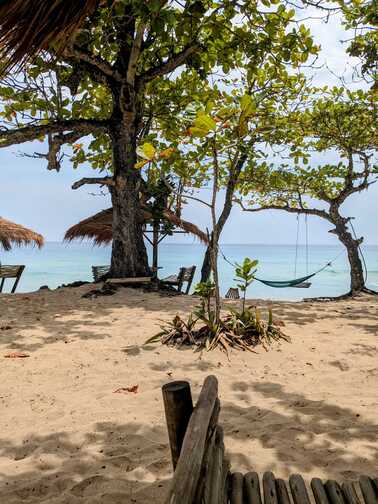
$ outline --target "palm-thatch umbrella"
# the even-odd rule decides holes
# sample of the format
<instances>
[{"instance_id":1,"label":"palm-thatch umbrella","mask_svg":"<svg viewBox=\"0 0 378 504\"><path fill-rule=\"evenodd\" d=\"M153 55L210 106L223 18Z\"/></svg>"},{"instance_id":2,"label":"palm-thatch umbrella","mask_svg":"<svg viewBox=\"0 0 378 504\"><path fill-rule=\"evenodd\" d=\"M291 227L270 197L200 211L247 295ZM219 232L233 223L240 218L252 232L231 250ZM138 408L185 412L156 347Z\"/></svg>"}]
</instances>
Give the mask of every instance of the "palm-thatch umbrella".
<instances>
[{"instance_id":1,"label":"palm-thatch umbrella","mask_svg":"<svg viewBox=\"0 0 378 504\"><path fill-rule=\"evenodd\" d=\"M64 238L67 242L77 239L86 239L93 240L95 245L103 245L111 243L113 236L112 229L113 213L113 209L109 208L98 213L82 221L68 229ZM208 243L207 235L194 224L177 217L172 211L167 209L163 211L163 218L168 222L187 233L193 234L199 238L201 242ZM163 237L159 238L159 232L154 232L153 241L149 240L153 247L153 270L156 275L158 259L157 252L158 245ZM143 218L145 223L153 223L153 215L146 209L142 209Z\"/></svg>"},{"instance_id":2,"label":"palm-thatch umbrella","mask_svg":"<svg viewBox=\"0 0 378 504\"><path fill-rule=\"evenodd\" d=\"M9 251L12 247L12 245L20 246L23 245L34 244L41 248L44 242L43 236L29 229L0 217L0 244L4 250Z\"/></svg>"},{"instance_id":3,"label":"palm-thatch umbrella","mask_svg":"<svg viewBox=\"0 0 378 504\"><path fill-rule=\"evenodd\" d=\"M43 50L48 49L53 43L59 50L63 48L88 16L92 15L103 0L0 0L0 58L5 64L2 70L9 69L15 65L31 59Z\"/></svg>"},{"instance_id":4,"label":"palm-thatch umbrella","mask_svg":"<svg viewBox=\"0 0 378 504\"><path fill-rule=\"evenodd\" d=\"M81 221L67 230L64 239L70 241L77 239L86 239L93 240L95 245L103 245L111 243L113 236L112 229L113 209L109 208L100 212ZM202 242L207 243L207 235L195 225L178 217L171 211L167 209L162 212L165 219L176 227L180 228L184 231L198 237ZM145 223L152 222L152 214L145 209L142 212Z\"/></svg>"}]
</instances>

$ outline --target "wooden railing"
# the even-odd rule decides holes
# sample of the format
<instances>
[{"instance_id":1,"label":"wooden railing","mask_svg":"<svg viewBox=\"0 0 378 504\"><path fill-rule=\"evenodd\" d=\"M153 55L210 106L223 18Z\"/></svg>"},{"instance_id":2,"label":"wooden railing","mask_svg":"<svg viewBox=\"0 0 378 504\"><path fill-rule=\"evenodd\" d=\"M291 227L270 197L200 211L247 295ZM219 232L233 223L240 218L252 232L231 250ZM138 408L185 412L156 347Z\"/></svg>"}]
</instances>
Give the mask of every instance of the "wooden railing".
<instances>
[{"instance_id":1,"label":"wooden railing","mask_svg":"<svg viewBox=\"0 0 378 504\"><path fill-rule=\"evenodd\" d=\"M189 382L172 382L163 386L163 396L174 472L170 489L164 504L310 504L314 502L318 504L378 504L378 478L360 477L358 482L347 482L340 484L330 479L324 484L318 477L311 480L311 491L300 474L291 475L287 483L284 479L276 479L272 472L263 473L261 492L259 475L255 472L250 472L244 475L237 472L231 474L229 463L225 455L222 429L218 424L220 405L218 394L218 383L216 377L210 376L206 378L195 408L193 406Z\"/></svg>"}]
</instances>

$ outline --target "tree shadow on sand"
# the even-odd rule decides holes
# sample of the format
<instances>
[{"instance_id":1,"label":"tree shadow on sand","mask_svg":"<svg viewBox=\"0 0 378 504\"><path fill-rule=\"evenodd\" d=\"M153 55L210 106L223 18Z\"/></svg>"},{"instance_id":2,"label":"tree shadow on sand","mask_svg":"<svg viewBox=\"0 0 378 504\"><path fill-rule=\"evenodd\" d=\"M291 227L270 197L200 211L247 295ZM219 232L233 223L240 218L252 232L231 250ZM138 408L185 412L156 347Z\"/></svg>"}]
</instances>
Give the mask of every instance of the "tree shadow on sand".
<instances>
[{"instance_id":1,"label":"tree shadow on sand","mask_svg":"<svg viewBox=\"0 0 378 504\"><path fill-rule=\"evenodd\" d=\"M19 444L9 439L0 439L0 456L8 460L9 471L0 472L0 501L9 504L24 502L33 502L54 504L59 503L124 504L129 503L140 504L148 502L162 502L166 493L171 470L169 453L165 429L161 426L150 426L134 423L129 423L122 425L111 422L97 423L94 430L79 439L74 433L60 432L44 435L31 434Z\"/></svg>"},{"instance_id":2,"label":"tree shadow on sand","mask_svg":"<svg viewBox=\"0 0 378 504\"><path fill-rule=\"evenodd\" d=\"M304 303L286 302L270 302L274 313L277 317L289 322L299 325L311 324L326 316L327 320L342 319L358 329L362 329L376 334L377 330L378 310L378 305L374 296L364 295L345 301L335 301L327 303L319 302ZM362 319L369 323L361 323L358 319ZM365 304L372 302L367 306Z\"/></svg>"},{"instance_id":3,"label":"tree shadow on sand","mask_svg":"<svg viewBox=\"0 0 378 504\"><path fill-rule=\"evenodd\" d=\"M176 296L177 301L172 308L172 303L164 303L158 294L144 292L139 289L122 289L113 296L93 299L83 299L82 295L93 287L91 284L82 288L68 290L70 296L63 297L64 290L29 294L0 295L0 348L22 349L24 351L31 352L57 342L63 342L68 343L79 340L100 340L112 337L112 327L122 309L139 310L140 314L139 319L143 320L144 314L165 311L168 317L173 316L180 307L184 310L194 301L186 296ZM30 341L30 331L38 331L39 336L32 335L34 341Z\"/></svg>"},{"instance_id":4,"label":"tree shadow on sand","mask_svg":"<svg viewBox=\"0 0 378 504\"><path fill-rule=\"evenodd\" d=\"M269 400L274 400L274 409L260 408L253 406L242 407L229 402L222 402L222 422L225 428L227 449L227 437L246 441L259 442L263 448L273 452L274 463L263 470L277 471L285 477L294 472L323 472L330 478L344 480L357 478L361 473L377 477L378 457L377 439L378 435L378 424L362 419L358 413L348 408L330 404L325 401L315 401L301 394L286 392L280 384L273 383L235 382L233 386L237 398L251 403L257 392ZM243 470L253 470L254 454L231 452L232 465L242 466Z\"/></svg>"}]
</instances>

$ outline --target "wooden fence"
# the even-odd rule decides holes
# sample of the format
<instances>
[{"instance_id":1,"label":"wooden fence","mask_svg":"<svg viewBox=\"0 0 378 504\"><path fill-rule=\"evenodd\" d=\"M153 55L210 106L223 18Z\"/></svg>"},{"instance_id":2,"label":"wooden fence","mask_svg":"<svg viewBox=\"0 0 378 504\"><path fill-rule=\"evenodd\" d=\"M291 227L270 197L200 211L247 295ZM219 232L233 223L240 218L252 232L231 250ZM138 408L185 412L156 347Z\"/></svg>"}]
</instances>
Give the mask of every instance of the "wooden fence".
<instances>
[{"instance_id":1,"label":"wooden fence","mask_svg":"<svg viewBox=\"0 0 378 504\"><path fill-rule=\"evenodd\" d=\"M301 475L293 474L287 482L282 479L276 479L272 472L263 473L261 491L259 475L255 472L244 474L231 472L229 463L225 455L222 429L218 422L220 407L218 395L218 383L216 377L210 376L206 378L195 408L194 409L189 382L172 382L163 386L163 396L174 472L169 492L164 504L310 504L314 502L318 504L378 504L378 478L360 477L358 482L347 482L340 484L332 480L323 483L319 478L312 479L310 491Z\"/></svg>"}]
</instances>

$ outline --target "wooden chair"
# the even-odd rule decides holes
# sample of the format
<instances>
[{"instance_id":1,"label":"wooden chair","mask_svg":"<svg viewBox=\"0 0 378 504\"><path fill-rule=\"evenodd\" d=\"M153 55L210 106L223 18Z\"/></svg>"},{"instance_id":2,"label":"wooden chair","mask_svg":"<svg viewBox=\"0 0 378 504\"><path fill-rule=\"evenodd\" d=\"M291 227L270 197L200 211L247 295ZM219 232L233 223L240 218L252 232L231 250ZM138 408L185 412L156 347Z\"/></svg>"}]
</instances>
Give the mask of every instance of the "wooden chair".
<instances>
[{"instance_id":1,"label":"wooden chair","mask_svg":"<svg viewBox=\"0 0 378 504\"><path fill-rule=\"evenodd\" d=\"M332 480L323 483L318 477L311 480L311 490L307 487L302 477L298 474L291 475L287 483L282 479L276 479L272 472L263 473L261 489L259 475L255 472L249 472L244 475L238 472L232 473L225 452L222 429L218 423L220 404L218 396L218 383L215 376L208 376L205 381L195 408L193 406L189 382L171 382L163 387L163 395L174 473L165 504L292 504L309 504L314 501L318 504L378 504L378 478L373 479L366 476L361 476L358 483L349 482L340 484ZM358 497L358 491L364 499Z\"/></svg>"},{"instance_id":2,"label":"wooden chair","mask_svg":"<svg viewBox=\"0 0 378 504\"><path fill-rule=\"evenodd\" d=\"M22 274L25 268L25 265L0 265L0 277L1 281L0 288L0 294L3 290L4 284L6 278L14 278L16 279L12 288L11 293L15 292Z\"/></svg>"},{"instance_id":3,"label":"wooden chair","mask_svg":"<svg viewBox=\"0 0 378 504\"><path fill-rule=\"evenodd\" d=\"M104 265L102 266L92 266L92 270L93 278L95 282L99 282L102 276L109 272L110 268L110 266L108 265Z\"/></svg>"},{"instance_id":4,"label":"wooden chair","mask_svg":"<svg viewBox=\"0 0 378 504\"><path fill-rule=\"evenodd\" d=\"M180 292L182 291L183 283L187 281L187 285L185 293L186 295L189 293L191 285L193 281L194 275L196 270L196 266L192 266L190 267L181 267L179 271L178 275L172 275L162 279L162 282L168 285L177 287L177 291Z\"/></svg>"}]
</instances>

